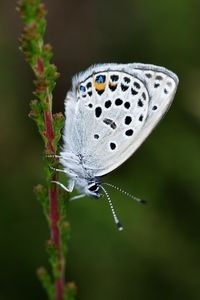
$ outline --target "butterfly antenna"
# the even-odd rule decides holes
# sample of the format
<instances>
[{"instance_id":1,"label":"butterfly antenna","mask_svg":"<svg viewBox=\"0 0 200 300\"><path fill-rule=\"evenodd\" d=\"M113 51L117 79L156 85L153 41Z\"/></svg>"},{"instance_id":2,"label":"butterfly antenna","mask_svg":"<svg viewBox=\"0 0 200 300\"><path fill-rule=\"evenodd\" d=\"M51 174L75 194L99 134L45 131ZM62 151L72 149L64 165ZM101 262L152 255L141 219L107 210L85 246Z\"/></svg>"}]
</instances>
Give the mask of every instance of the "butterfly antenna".
<instances>
[{"instance_id":1,"label":"butterfly antenna","mask_svg":"<svg viewBox=\"0 0 200 300\"><path fill-rule=\"evenodd\" d=\"M146 201L137 197L136 197L120 188L112 184L104 182L104 183L102 184L107 185L115 189L124 194L128 197L136 201L141 204L146 204Z\"/></svg>"},{"instance_id":2,"label":"butterfly antenna","mask_svg":"<svg viewBox=\"0 0 200 300\"><path fill-rule=\"evenodd\" d=\"M117 216L114 208L110 197L108 193L102 185L101 186L101 187L105 194L108 200L108 202L110 206L113 217L116 225L119 231L122 231L123 229L123 227L119 220Z\"/></svg>"}]
</instances>

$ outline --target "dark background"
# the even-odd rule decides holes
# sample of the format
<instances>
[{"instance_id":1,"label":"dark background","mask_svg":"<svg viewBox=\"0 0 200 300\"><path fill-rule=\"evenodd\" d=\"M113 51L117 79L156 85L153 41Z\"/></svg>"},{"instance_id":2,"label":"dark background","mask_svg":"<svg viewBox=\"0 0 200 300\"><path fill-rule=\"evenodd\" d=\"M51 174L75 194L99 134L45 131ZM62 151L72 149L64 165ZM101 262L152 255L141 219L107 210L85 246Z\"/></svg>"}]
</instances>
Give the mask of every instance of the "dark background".
<instances>
[{"instance_id":1,"label":"dark background","mask_svg":"<svg viewBox=\"0 0 200 300\"><path fill-rule=\"evenodd\" d=\"M107 202L103 200L84 199L70 203L68 214L71 224L70 250L67 261L67 280L75 280L78 287L78 299L97 300L124 299L155 300L200 299L200 155L200 33L199 1L183 0L155 1L142 0L128 1L60 0L58 1L45 1L49 12L46 39L54 48L54 61L61 74L55 91L54 112L63 111L63 103L66 92L69 88L72 75L94 63L103 62L138 62L158 64L167 67L179 75L180 83L173 105L160 125L130 159L106 178L108 182L119 186L135 195L148 200L148 207L143 207L118 192L110 190L114 204L125 228L123 232L117 232ZM43 162L43 145L33 121L28 118L29 104L33 92L32 74L18 49L18 37L22 26L15 9L15 1L4 1L0 2L0 95L1 99L0 120L1 177L0 226L0 300L23 299L46 299L46 295L37 280L35 270L42 265L48 266L44 245L49 236L48 230L41 208L32 191L34 185L44 181Z\"/></svg>"}]
</instances>

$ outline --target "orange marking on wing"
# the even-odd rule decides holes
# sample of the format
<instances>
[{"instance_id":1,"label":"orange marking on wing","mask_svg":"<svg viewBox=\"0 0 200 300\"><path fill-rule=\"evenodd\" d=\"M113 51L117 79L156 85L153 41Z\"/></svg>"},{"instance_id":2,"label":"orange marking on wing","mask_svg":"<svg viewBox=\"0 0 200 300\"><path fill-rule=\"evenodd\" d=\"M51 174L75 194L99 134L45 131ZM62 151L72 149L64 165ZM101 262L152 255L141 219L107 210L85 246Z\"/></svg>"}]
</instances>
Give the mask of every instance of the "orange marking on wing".
<instances>
[{"instance_id":1,"label":"orange marking on wing","mask_svg":"<svg viewBox=\"0 0 200 300\"><path fill-rule=\"evenodd\" d=\"M107 83L98 83L94 81L94 85L95 89L99 91L100 90L105 90L106 84Z\"/></svg>"}]
</instances>

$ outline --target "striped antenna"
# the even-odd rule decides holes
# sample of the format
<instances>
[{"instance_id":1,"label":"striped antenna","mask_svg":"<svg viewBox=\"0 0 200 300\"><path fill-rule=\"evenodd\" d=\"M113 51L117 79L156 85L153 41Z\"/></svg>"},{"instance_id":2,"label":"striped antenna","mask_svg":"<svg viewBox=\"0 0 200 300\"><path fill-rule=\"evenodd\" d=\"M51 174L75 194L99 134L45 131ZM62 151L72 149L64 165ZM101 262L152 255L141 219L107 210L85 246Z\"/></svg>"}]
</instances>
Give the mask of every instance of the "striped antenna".
<instances>
[{"instance_id":1,"label":"striped antenna","mask_svg":"<svg viewBox=\"0 0 200 300\"><path fill-rule=\"evenodd\" d=\"M114 208L110 197L108 193L102 185L101 186L101 187L105 194L108 200L108 202L110 206L113 217L116 225L119 231L122 231L123 229L123 227L120 222L117 216Z\"/></svg>"},{"instance_id":2,"label":"striped antenna","mask_svg":"<svg viewBox=\"0 0 200 300\"><path fill-rule=\"evenodd\" d=\"M103 184L111 187L126 195L128 197L136 201L141 204L146 204L146 201L137 197L136 197L120 188L112 184L104 182Z\"/></svg>"}]
</instances>

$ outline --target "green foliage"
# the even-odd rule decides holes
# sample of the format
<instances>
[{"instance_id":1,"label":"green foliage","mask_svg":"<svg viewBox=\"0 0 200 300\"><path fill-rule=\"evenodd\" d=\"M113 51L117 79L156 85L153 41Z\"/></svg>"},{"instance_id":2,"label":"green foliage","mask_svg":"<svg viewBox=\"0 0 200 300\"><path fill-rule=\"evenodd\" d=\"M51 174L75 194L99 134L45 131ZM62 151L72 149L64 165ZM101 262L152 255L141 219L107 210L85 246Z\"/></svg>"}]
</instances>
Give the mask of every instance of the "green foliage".
<instances>
[{"instance_id":1,"label":"green foliage","mask_svg":"<svg viewBox=\"0 0 200 300\"><path fill-rule=\"evenodd\" d=\"M56 149L56 146L58 143L61 137L61 131L64 125L64 120L65 122L64 115L63 117L62 113L57 113L53 115L53 121L55 133L54 146Z\"/></svg>"},{"instance_id":2,"label":"green foliage","mask_svg":"<svg viewBox=\"0 0 200 300\"><path fill-rule=\"evenodd\" d=\"M70 235L70 225L67 219L67 212L68 202L66 198L66 194L62 191L60 191L59 196L59 209L60 219L59 226L61 234L61 243L62 251L64 254L66 256L68 248L67 246L69 241Z\"/></svg>"},{"instance_id":3,"label":"green foliage","mask_svg":"<svg viewBox=\"0 0 200 300\"><path fill-rule=\"evenodd\" d=\"M74 300L76 295L77 289L74 283L72 282L70 282L66 284L65 289L64 300Z\"/></svg>"},{"instance_id":4,"label":"green foliage","mask_svg":"<svg viewBox=\"0 0 200 300\"><path fill-rule=\"evenodd\" d=\"M47 187L46 189L43 185L39 184L35 187L34 186L34 191L38 200L41 205L43 209L44 214L49 222L49 205L48 192Z\"/></svg>"},{"instance_id":5,"label":"green foliage","mask_svg":"<svg viewBox=\"0 0 200 300\"><path fill-rule=\"evenodd\" d=\"M48 153L56 152L57 147L56 146L60 138L60 131L64 119L61 113L56 115L53 123L52 119L52 115L50 115L52 108L52 92L55 87L57 77L58 79L59 74L55 65L50 62L53 56L51 45L44 43L44 37L46 26L46 11L44 6L40 0L22 0L18 2L17 9L24 23L24 28L20 40L20 49L23 53L26 60L31 67L35 75L35 81L34 79L35 88L34 95L38 100L31 100L31 111L29 116L33 118L45 143L45 148Z\"/></svg>"},{"instance_id":6,"label":"green foliage","mask_svg":"<svg viewBox=\"0 0 200 300\"><path fill-rule=\"evenodd\" d=\"M50 276L46 270L45 268L41 268L37 270L37 274L39 279L40 280L43 287L47 293L48 295L48 299L50 300L54 300L55 298L55 288L52 281Z\"/></svg>"},{"instance_id":7,"label":"green foliage","mask_svg":"<svg viewBox=\"0 0 200 300\"><path fill-rule=\"evenodd\" d=\"M58 251L57 247L52 239L51 239L47 241L47 252L49 257L49 261L52 268L53 277L56 279L60 278L61 275L59 266L60 262L60 260L58 260L58 256L60 255Z\"/></svg>"}]
</instances>

